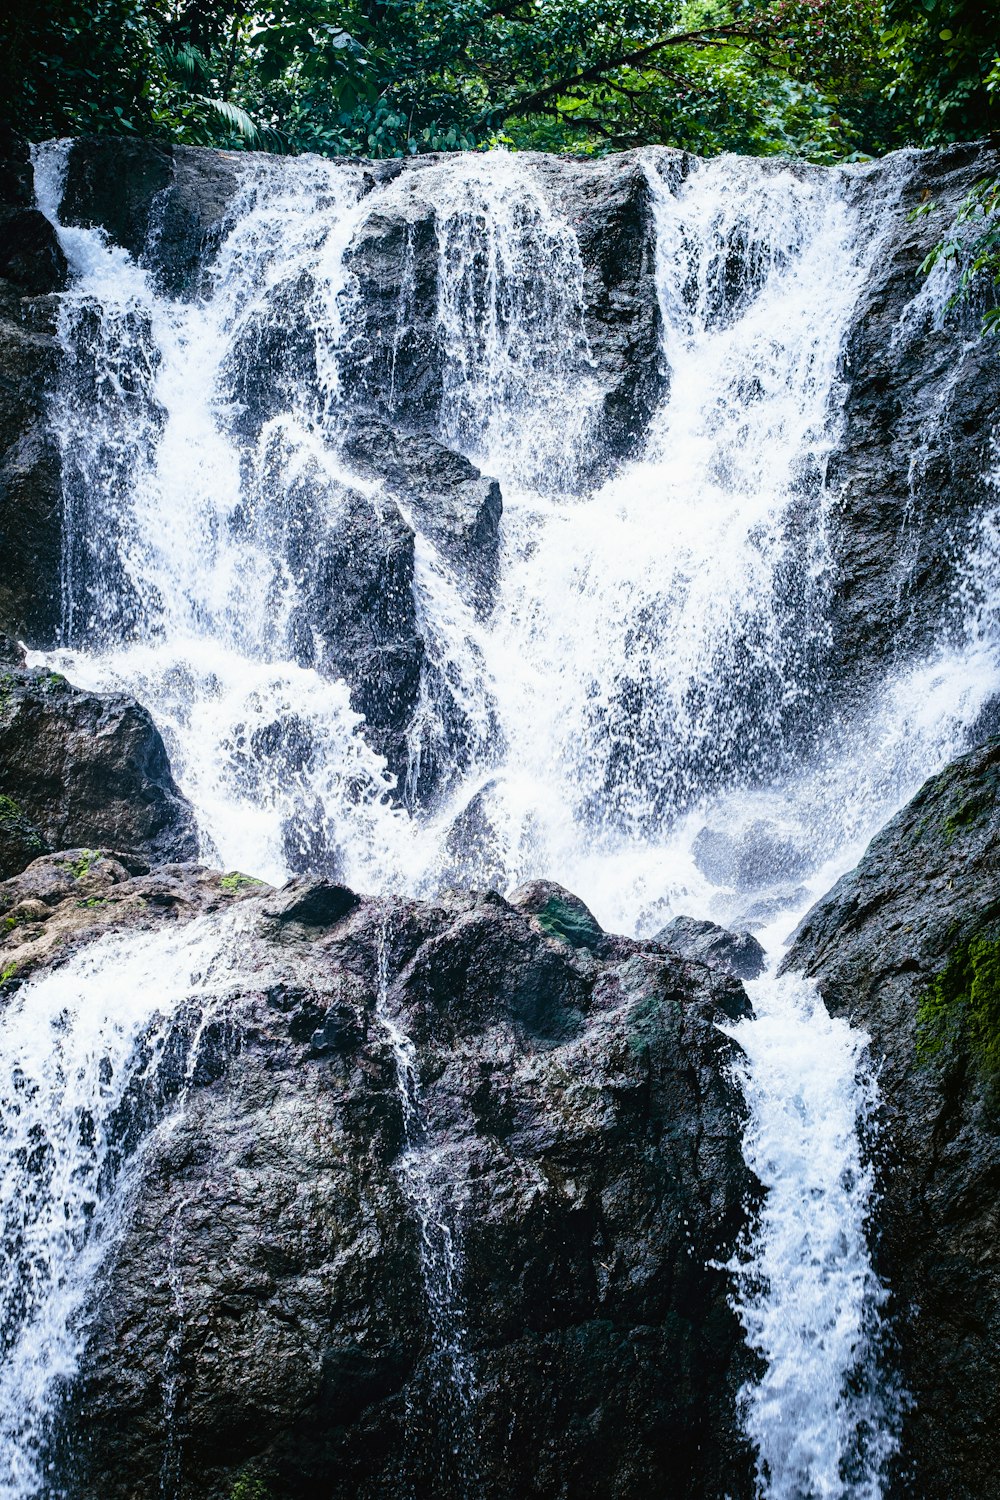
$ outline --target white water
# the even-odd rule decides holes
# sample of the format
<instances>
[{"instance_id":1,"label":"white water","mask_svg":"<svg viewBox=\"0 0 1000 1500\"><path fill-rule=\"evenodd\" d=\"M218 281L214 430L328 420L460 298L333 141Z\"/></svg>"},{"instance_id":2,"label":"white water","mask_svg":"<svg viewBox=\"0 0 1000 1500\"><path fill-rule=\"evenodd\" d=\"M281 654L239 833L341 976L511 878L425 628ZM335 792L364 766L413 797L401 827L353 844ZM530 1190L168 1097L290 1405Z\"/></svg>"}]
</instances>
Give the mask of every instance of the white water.
<instances>
[{"instance_id":1,"label":"white water","mask_svg":"<svg viewBox=\"0 0 1000 1500\"><path fill-rule=\"evenodd\" d=\"M47 1446L60 1392L74 1376L85 1336L78 1320L92 1282L120 1227L127 1206L130 1136L142 1131L141 1111L153 1109L164 1051L182 1004L209 1007L227 976L231 983L238 950L229 921L199 919L181 929L103 937L61 966L22 986L0 1011L0 1235L5 1262L0 1287L0 1494L6 1500L58 1494L48 1467Z\"/></svg>"},{"instance_id":2,"label":"white water","mask_svg":"<svg viewBox=\"0 0 1000 1500\"><path fill-rule=\"evenodd\" d=\"M651 933L675 911L754 926L775 953L801 912L856 860L871 834L948 757L997 686L997 547L989 518L961 589L964 624L931 658L890 670L865 714L843 723L822 707L828 573L826 458L837 442L842 340L863 282L880 251L880 226L909 164L902 157L861 211L840 172L797 172L727 157L701 166L672 191L648 152L668 394L654 417L644 454L596 489L583 484L581 457L597 430L601 385L586 343L579 250L529 161L500 153L436 163L364 197L353 167L309 160L251 164L203 296L182 304L94 231L61 230L74 275L61 333L77 364L55 417L69 479L63 671L85 686L125 685L153 710L199 818L206 857L277 881L295 852L330 860L359 889L431 892L453 864L446 843L454 818L476 797L490 852L479 879L557 878L583 897L609 929ZM364 742L345 687L295 660L293 623L300 608L287 517L306 494L312 518L334 525L348 485L378 499L377 488L346 474L339 451L345 362L357 352L359 296L346 251L374 207L433 208L439 267L438 329L444 373L440 434L501 479L504 495L502 579L493 616L477 620L448 564L418 530L415 592L430 661L411 738L410 807L419 797L425 753L447 744L446 711L460 713L470 751L443 804L410 813L393 804L386 768ZM895 1425L874 1337L883 1293L872 1275L864 1236L872 1186L858 1155L856 1126L874 1100L861 1037L828 1020L811 991L795 978L757 982L756 1021L739 1028L750 1117L746 1154L770 1192L735 1295L749 1340L765 1359L765 1377L745 1394L745 1424L759 1451L763 1495L876 1500ZM244 372L271 338L282 352L262 419L248 428ZM400 267L394 358L414 317L412 244ZM42 205L58 218L60 150L48 147L37 164ZM906 315L924 318L928 293Z\"/></svg>"}]
</instances>

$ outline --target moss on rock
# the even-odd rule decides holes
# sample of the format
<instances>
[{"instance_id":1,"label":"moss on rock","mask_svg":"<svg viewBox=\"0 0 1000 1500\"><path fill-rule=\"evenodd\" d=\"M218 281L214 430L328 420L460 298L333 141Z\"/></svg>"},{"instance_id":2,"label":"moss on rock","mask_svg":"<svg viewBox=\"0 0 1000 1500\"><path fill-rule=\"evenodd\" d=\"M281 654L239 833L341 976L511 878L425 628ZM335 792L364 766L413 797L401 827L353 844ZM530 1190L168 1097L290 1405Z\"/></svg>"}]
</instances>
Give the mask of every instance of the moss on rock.
<instances>
[{"instance_id":1,"label":"moss on rock","mask_svg":"<svg viewBox=\"0 0 1000 1500\"><path fill-rule=\"evenodd\" d=\"M1000 1074L1000 940L982 937L968 941L955 950L945 967L937 974L917 1005L917 1049L919 1061L926 1062L954 1047L964 1047L988 1075Z\"/></svg>"}]
</instances>

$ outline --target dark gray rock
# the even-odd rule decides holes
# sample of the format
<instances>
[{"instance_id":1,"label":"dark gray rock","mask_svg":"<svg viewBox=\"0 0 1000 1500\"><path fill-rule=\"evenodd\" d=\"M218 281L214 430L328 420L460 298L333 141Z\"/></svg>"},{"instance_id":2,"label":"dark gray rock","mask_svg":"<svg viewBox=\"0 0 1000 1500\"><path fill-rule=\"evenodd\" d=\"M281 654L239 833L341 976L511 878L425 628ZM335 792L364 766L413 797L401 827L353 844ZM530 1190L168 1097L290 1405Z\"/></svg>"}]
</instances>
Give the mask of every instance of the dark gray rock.
<instances>
[{"instance_id":1,"label":"dark gray rock","mask_svg":"<svg viewBox=\"0 0 1000 1500\"><path fill-rule=\"evenodd\" d=\"M992 443L1000 394L1000 353L995 340L979 338L980 307L956 308L935 324L928 307L903 313L924 285L919 268L931 248L949 232L959 203L976 181L1000 171L1000 150L980 143L957 145L904 158L892 157L854 182L853 190L875 233L887 232L852 321L842 358L846 383L842 433L828 466L828 484L835 501L829 522L832 561L831 654L828 669L841 697L861 698L885 663L916 655L941 638L941 626L957 611L956 577L967 561L978 519L994 504ZM913 219L909 216L932 199L936 212Z\"/></svg>"},{"instance_id":2,"label":"dark gray rock","mask_svg":"<svg viewBox=\"0 0 1000 1500\"><path fill-rule=\"evenodd\" d=\"M519 887L510 896L510 905L531 916L538 927L549 936L569 944L573 948L599 951L605 936L595 917L580 899L555 882L544 880L534 880Z\"/></svg>"},{"instance_id":3,"label":"dark gray rock","mask_svg":"<svg viewBox=\"0 0 1000 1500\"><path fill-rule=\"evenodd\" d=\"M119 137L84 137L74 141L69 153L60 216L63 224L102 228L112 240L155 270L167 291L187 295L197 288L202 261L215 242L227 211L253 158L245 154L167 145Z\"/></svg>"},{"instance_id":4,"label":"dark gray rock","mask_svg":"<svg viewBox=\"0 0 1000 1500\"><path fill-rule=\"evenodd\" d=\"M147 1139L132 1182L129 1215L87 1308L84 1366L64 1424L61 1478L68 1496L116 1500L157 1491L165 1472L178 1500L222 1500L257 1481L273 1497L375 1500L391 1493L512 1500L533 1496L749 1497L751 1461L733 1426L735 1392L748 1367L720 1263L733 1251L751 1186L740 1152L741 1102L729 1070L734 1048L715 1020L747 1004L736 982L624 938L606 960L548 933L497 896L437 902L361 901L323 926L274 921L272 893L241 898L262 915L241 937L245 979L235 975L222 1012L202 1020L195 1005L181 1008L155 1084L172 1123ZM446 1363L435 1365L418 1219L402 1165L406 1128L385 1014L413 1038L432 1214L455 1235L457 1332L475 1376L470 1406L456 1410ZM121 922L135 921L133 887L150 890L159 872L131 881L115 870L105 892ZM175 916L221 905L220 884L190 872ZM30 893L26 872L16 893L28 927L46 900ZM59 923L66 896L38 926Z\"/></svg>"},{"instance_id":5,"label":"dark gray rock","mask_svg":"<svg viewBox=\"0 0 1000 1500\"><path fill-rule=\"evenodd\" d=\"M598 439L603 465L636 452L641 445L650 417L666 391L667 373L661 353L661 321L655 277L655 234L650 205L650 189L640 153L623 151L594 163L535 156L532 160L577 236L585 273L584 318L589 346L605 390ZM656 168L679 184L693 160L685 152L659 152Z\"/></svg>"},{"instance_id":6,"label":"dark gray rock","mask_svg":"<svg viewBox=\"0 0 1000 1500\"><path fill-rule=\"evenodd\" d=\"M125 695L103 695L79 691L57 674L14 667L0 673L0 793L11 822L11 844L0 830L0 866L10 875L29 850L16 853L15 828L28 828L38 839L37 855L47 848L109 847L154 860L193 860L198 850L193 812L174 783L162 740L147 711Z\"/></svg>"},{"instance_id":7,"label":"dark gray rock","mask_svg":"<svg viewBox=\"0 0 1000 1500\"><path fill-rule=\"evenodd\" d=\"M53 645L59 619L61 544L61 493L58 455L46 421L46 402L58 368L54 296L65 284L66 263L51 225L33 206L33 175L27 143L10 131L0 132L0 558L0 631L27 637L35 646Z\"/></svg>"},{"instance_id":8,"label":"dark gray rock","mask_svg":"<svg viewBox=\"0 0 1000 1500\"><path fill-rule=\"evenodd\" d=\"M455 816L443 841L445 861L441 876L442 885L466 888L492 889L502 893L508 886L507 868L502 847L492 820L490 806L495 783L489 782L476 792Z\"/></svg>"},{"instance_id":9,"label":"dark gray rock","mask_svg":"<svg viewBox=\"0 0 1000 1500\"><path fill-rule=\"evenodd\" d=\"M913 1400L905 1413L902 1451L891 1496L946 1495L952 1500L974 1500L999 1494L992 1438L1000 1415L1000 1086L995 1068L1000 1028L1000 743L993 739L930 780L904 810L874 839L857 869L843 878L803 920L784 966L814 975L828 1008L868 1031L882 1099L882 1127L874 1145L878 1176L876 1265L892 1292L890 1311L902 1384Z\"/></svg>"},{"instance_id":10,"label":"dark gray rock","mask_svg":"<svg viewBox=\"0 0 1000 1500\"><path fill-rule=\"evenodd\" d=\"M153 202L157 195L169 187L173 177L171 149L153 142L123 137L83 137L75 141L69 151L60 214L61 221L67 225L102 228L113 241L138 259L146 247Z\"/></svg>"},{"instance_id":11,"label":"dark gray rock","mask_svg":"<svg viewBox=\"0 0 1000 1500\"><path fill-rule=\"evenodd\" d=\"M375 418L358 418L353 421L342 447L344 459L363 476L380 478L392 493L410 508L420 529L425 532L466 584L479 613L487 613L492 604L497 578L502 498L498 481L486 477L468 460L425 434L401 434Z\"/></svg>"},{"instance_id":12,"label":"dark gray rock","mask_svg":"<svg viewBox=\"0 0 1000 1500\"><path fill-rule=\"evenodd\" d=\"M18 290L21 294L42 295L61 290L65 283L67 264L52 225L39 210L32 207L0 205L0 277Z\"/></svg>"},{"instance_id":13,"label":"dark gray rock","mask_svg":"<svg viewBox=\"0 0 1000 1500\"><path fill-rule=\"evenodd\" d=\"M336 520L302 556L299 579L305 601L300 632L307 660L310 640L319 639L320 650L316 665L322 672L345 679L351 689L351 706L366 719L366 737L401 781L405 776L409 755L406 733L418 701L425 644L418 630L413 590L414 536L392 499L372 499L351 490L338 502Z\"/></svg>"},{"instance_id":14,"label":"dark gray rock","mask_svg":"<svg viewBox=\"0 0 1000 1500\"><path fill-rule=\"evenodd\" d=\"M766 966L765 950L751 933L731 931L711 921L677 916L656 934L654 941L686 958L697 960L740 979L751 980L758 978Z\"/></svg>"}]
</instances>

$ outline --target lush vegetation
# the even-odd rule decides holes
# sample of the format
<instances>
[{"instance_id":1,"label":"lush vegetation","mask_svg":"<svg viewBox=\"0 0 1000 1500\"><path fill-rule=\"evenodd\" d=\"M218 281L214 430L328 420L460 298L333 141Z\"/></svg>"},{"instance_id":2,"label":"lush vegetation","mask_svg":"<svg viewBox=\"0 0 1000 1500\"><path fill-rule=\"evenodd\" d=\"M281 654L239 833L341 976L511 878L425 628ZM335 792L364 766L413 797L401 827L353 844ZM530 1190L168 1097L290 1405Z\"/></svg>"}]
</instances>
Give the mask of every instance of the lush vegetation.
<instances>
[{"instance_id":1,"label":"lush vegetation","mask_svg":"<svg viewBox=\"0 0 1000 1500\"><path fill-rule=\"evenodd\" d=\"M13 124L31 136L115 130L196 143L387 155L510 144L589 153L654 141L710 153L728 148L760 154L792 153L823 162L874 153L902 143L930 144L985 134L995 125L1000 66L996 0L280 0L242 5L222 0L7 0L0 65Z\"/></svg>"}]
</instances>

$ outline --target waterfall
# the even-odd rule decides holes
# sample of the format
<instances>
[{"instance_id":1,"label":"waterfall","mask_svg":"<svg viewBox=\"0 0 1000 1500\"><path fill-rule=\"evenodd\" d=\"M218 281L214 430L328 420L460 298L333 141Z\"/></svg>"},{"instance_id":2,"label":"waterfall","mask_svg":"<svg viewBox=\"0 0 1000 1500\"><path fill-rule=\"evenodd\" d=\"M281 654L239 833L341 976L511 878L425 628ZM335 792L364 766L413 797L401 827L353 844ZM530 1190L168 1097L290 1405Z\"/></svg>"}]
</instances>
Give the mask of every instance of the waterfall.
<instances>
[{"instance_id":1,"label":"waterfall","mask_svg":"<svg viewBox=\"0 0 1000 1500\"><path fill-rule=\"evenodd\" d=\"M0 1281L0 1494L7 1500L26 1500L59 1494L49 1467L49 1447L62 1395L76 1371L85 1336L79 1318L94 1279L127 1215L129 1180L135 1173L142 1138L175 1094L176 1030L186 1003L202 1016L232 977L239 949L233 921L198 920L181 929L105 936L43 976L20 987L0 1014L0 1221L5 1266ZM195 1057L198 1037L185 1049Z\"/></svg>"},{"instance_id":2,"label":"waterfall","mask_svg":"<svg viewBox=\"0 0 1000 1500\"><path fill-rule=\"evenodd\" d=\"M67 370L53 416L65 472L64 649L44 657L84 687L126 687L153 711L199 820L204 858L278 881L290 871L288 825L307 828L353 886L426 895L454 874L449 842L456 820L474 815L481 834L462 876L502 887L546 875L577 891L609 929L651 934L674 912L755 926L775 958L799 915L855 861L874 832L931 772L949 759L997 686L996 521L985 518L959 588L959 623L926 658L887 666L866 707L842 714L829 697L830 455L837 445L845 390L842 345L911 161L904 154L861 194L869 168L811 169L723 156L676 177L664 152L643 154L653 230L666 390L639 453L602 480L584 459L599 437L602 385L587 335L585 276L576 235L537 162L502 152L432 161L375 184L351 163L248 158L202 285L185 301L97 231L59 226L73 278L60 315ZM865 1248L872 1185L856 1137L876 1098L861 1036L830 1020L804 979L768 976L753 989L757 1019L735 1029L746 1056L747 1159L769 1191L752 1242L734 1269L735 1303L764 1372L742 1397L763 1496L878 1498L896 1421L891 1382L879 1366L880 1288ZM383 506L379 482L354 472L343 448L352 390L370 380L386 413L407 425L404 363L429 348L437 361L437 436L499 478L505 502L497 602L484 619L467 604L455 569L415 514L414 592L425 654L403 797L348 695L298 643L316 633L296 562L317 521L334 522L355 493ZM461 1347L453 1246L432 1195L412 1047L381 998L408 1133L402 1179L418 1218L436 1355L454 1412L471 1398ZM365 297L351 252L382 213L406 224L386 348L365 344ZM419 800L424 755L448 752L450 712L462 721L463 757L438 800ZM438 290L433 308L419 304L415 233L431 214ZM58 225L63 147L38 152L39 201ZM80 964L35 986L55 1004ZM929 317L925 290L905 316ZM21 1475L10 1496L36 1493ZM62 1343L51 1369L72 1363Z\"/></svg>"}]
</instances>

